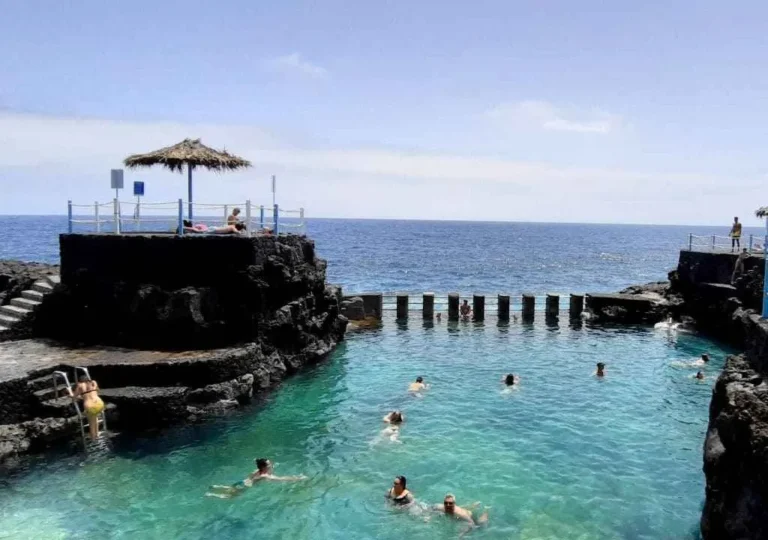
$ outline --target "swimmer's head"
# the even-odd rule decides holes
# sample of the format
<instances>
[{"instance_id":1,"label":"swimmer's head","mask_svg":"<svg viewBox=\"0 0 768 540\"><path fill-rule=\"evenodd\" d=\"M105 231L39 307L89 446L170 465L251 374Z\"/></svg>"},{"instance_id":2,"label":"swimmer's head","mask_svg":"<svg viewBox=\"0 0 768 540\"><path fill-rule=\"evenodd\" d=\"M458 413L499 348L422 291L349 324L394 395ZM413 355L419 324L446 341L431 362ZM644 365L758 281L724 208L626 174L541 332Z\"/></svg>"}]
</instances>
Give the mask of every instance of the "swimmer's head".
<instances>
[{"instance_id":1,"label":"swimmer's head","mask_svg":"<svg viewBox=\"0 0 768 540\"><path fill-rule=\"evenodd\" d=\"M416 378L416 382L419 383L423 383L423 377L420 376Z\"/></svg>"},{"instance_id":2,"label":"swimmer's head","mask_svg":"<svg viewBox=\"0 0 768 540\"><path fill-rule=\"evenodd\" d=\"M403 422L403 415L401 411L394 411L389 414L390 419L390 422L395 423L399 423Z\"/></svg>"},{"instance_id":3,"label":"swimmer's head","mask_svg":"<svg viewBox=\"0 0 768 540\"><path fill-rule=\"evenodd\" d=\"M510 386L515 384L515 378L514 374L511 374L511 373L506 375L504 381L507 386Z\"/></svg>"},{"instance_id":4,"label":"swimmer's head","mask_svg":"<svg viewBox=\"0 0 768 540\"><path fill-rule=\"evenodd\" d=\"M449 514L454 514L456 504L454 495L449 493L444 497L444 501L443 503L445 512Z\"/></svg>"},{"instance_id":5,"label":"swimmer's head","mask_svg":"<svg viewBox=\"0 0 768 540\"><path fill-rule=\"evenodd\" d=\"M706 353L705 353L701 355L701 360L704 362L709 362L710 359L708 354Z\"/></svg>"},{"instance_id":6,"label":"swimmer's head","mask_svg":"<svg viewBox=\"0 0 768 540\"><path fill-rule=\"evenodd\" d=\"M254 460L258 470L261 472L267 472L272 468L272 464L270 460L266 458L259 458Z\"/></svg>"},{"instance_id":7,"label":"swimmer's head","mask_svg":"<svg viewBox=\"0 0 768 540\"><path fill-rule=\"evenodd\" d=\"M702 371L698 371L696 374L695 378L700 379L704 379L704 375L703 375Z\"/></svg>"},{"instance_id":8,"label":"swimmer's head","mask_svg":"<svg viewBox=\"0 0 768 540\"><path fill-rule=\"evenodd\" d=\"M601 362L598 362L597 365L597 374L601 377L604 373L605 364Z\"/></svg>"},{"instance_id":9,"label":"swimmer's head","mask_svg":"<svg viewBox=\"0 0 768 540\"><path fill-rule=\"evenodd\" d=\"M405 489L407 485L407 480L405 476L399 475L401 476L396 476L392 485L396 488L400 488Z\"/></svg>"},{"instance_id":10,"label":"swimmer's head","mask_svg":"<svg viewBox=\"0 0 768 540\"><path fill-rule=\"evenodd\" d=\"M464 299L463 302L464 305L468 305L468 300L466 299Z\"/></svg>"}]
</instances>

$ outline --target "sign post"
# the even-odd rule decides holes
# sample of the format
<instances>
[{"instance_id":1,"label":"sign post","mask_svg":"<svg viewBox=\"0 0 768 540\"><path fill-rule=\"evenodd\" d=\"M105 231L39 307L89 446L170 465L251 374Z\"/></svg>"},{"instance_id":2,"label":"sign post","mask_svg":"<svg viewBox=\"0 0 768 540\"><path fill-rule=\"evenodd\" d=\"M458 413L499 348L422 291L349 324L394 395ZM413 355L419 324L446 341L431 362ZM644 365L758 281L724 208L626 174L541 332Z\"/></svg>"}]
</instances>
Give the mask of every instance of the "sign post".
<instances>
[{"instance_id":1,"label":"sign post","mask_svg":"<svg viewBox=\"0 0 768 540\"><path fill-rule=\"evenodd\" d=\"M134 181L133 186L133 193L137 199L136 206L134 214L134 218L136 222L137 231L140 230L140 201L142 196L144 196L144 181Z\"/></svg>"},{"instance_id":2,"label":"sign post","mask_svg":"<svg viewBox=\"0 0 768 540\"><path fill-rule=\"evenodd\" d=\"M120 224L121 219L120 215L119 194L119 190L124 188L124 173L123 169L111 169L111 188L115 190L114 208L115 230L115 234L120 234L121 225Z\"/></svg>"}]
</instances>

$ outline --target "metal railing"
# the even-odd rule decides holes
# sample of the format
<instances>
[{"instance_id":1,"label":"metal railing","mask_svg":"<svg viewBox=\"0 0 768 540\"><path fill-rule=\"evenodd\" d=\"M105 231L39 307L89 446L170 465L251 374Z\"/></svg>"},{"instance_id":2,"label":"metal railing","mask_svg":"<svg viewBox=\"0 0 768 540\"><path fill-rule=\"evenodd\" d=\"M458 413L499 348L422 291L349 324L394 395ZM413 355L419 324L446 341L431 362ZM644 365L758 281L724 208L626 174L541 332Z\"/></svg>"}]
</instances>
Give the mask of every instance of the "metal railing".
<instances>
[{"instance_id":1,"label":"metal railing","mask_svg":"<svg viewBox=\"0 0 768 540\"><path fill-rule=\"evenodd\" d=\"M729 236L715 235L699 235L689 234L687 246L689 251L731 252L733 250L746 248L749 253L764 253L764 236L751 234L747 236L741 236L737 246L732 242L733 238Z\"/></svg>"},{"instance_id":2,"label":"metal railing","mask_svg":"<svg viewBox=\"0 0 768 540\"><path fill-rule=\"evenodd\" d=\"M184 206L188 204L181 199L166 202L121 201L114 199L108 203L75 204L68 200L68 230L70 234L78 232L90 232L119 234L134 233L192 234L199 233L224 233L234 211L239 210L236 221L247 226L243 234L250 236L256 232L306 234L305 209L301 208L296 210L280 208L278 203L270 206L260 205L253 205L249 199L243 203L191 203L196 215L191 227L185 227Z\"/></svg>"}]
</instances>

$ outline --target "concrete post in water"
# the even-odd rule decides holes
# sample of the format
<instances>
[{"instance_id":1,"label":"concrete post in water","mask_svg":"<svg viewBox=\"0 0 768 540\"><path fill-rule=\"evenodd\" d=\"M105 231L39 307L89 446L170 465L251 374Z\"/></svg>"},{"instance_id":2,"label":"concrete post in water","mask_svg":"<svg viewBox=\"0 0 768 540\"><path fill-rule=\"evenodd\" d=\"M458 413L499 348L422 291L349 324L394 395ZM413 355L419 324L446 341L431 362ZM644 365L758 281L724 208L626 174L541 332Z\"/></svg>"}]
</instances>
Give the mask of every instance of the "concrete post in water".
<instances>
[{"instance_id":1,"label":"concrete post in water","mask_svg":"<svg viewBox=\"0 0 768 540\"><path fill-rule=\"evenodd\" d=\"M580 319L582 313L584 309L584 295L572 294L570 296L570 302L569 311L571 319Z\"/></svg>"},{"instance_id":2,"label":"concrete post in water","mask_svg":"<svg viewBox=\"0 0 768 540\"><path fill-rule=\"evenodd\" d=\"M522 294L522 318L525 320L531 320L534 318L535 308L535 296L531 294Z\"/></svg>"},{"instance_id":3,"label":"concrete post in water","mask_svg":"<svg viewBox=\"0 0 768 540\"><path fill-rule=\"evenodd\" d=\"M498 319L501 321L508 321L510 316L510 295L498 295Z\"/></svg>"},{"instance_id":4,"label":"concrete post in water","mask_svg":"<svg viewBox=\"0 0 768 540\"><path fill-rule=\"evenodd\" d=\"M448 321L459 321L459 293L450 293L448 296Z\"/></svg>"},{"instance_id":5,"label":"concrete post in water","mask_svg":"<svg viewBox=\"0 0 768 540\"><path fill-rule=\"evenodd\" d=\"M473 295L473 310L474 320L479 321L484 321L485 304L485 295Z\"/></svg>"},{"instance_id":6,"label":"concrete post in water","mask_svg":"<svg viewBox=\"0 0 768 540\"><path fill-rule=\"evenodd\" d=\"M546 317L552 319L559 317L559 295L547 294L546 299L546 303L545 307L546 311Z\"/></svg>"},{"instance_id":7,"label":"concrete post in water","mask_svg":"<svg viewBox=\"0 0 768 540\"><path fill-rule=\"evenodd\" d=\"M408 302L409 298L408 295L402 295L398 294L396 299L397 311L397 319L408 319Z\"/></svg>"},{"instance_id":8,"label":"concrete post in water","mask_svg":"<svg viewBox=\"0 0 768 540\"><path fill-rule=\"evenodd\" d=\"M425 319L432 320L434 316L434 301L435 297L434 293L428 292L423 294L423 318Z\"/></svg>"}]
</instances>

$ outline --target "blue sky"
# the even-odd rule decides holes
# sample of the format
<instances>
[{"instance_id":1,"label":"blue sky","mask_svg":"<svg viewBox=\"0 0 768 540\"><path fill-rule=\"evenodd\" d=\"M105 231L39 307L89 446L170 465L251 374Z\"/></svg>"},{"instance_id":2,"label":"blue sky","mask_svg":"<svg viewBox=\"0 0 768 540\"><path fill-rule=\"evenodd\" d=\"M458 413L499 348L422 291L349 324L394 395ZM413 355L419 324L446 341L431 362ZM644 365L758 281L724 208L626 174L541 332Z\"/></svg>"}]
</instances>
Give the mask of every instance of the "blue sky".
<instances>
[{"instance_id":1,"label":"blue sky","mask_svg":"<svg viewBox=\"0 0 768 540\"><path fill-rule=\"evenodd\" d=\"M196 176L197 199L215 202L270 200L268 176L278 174L281 204L307 207L309 216L707 224L728 224L735 214L751 225L754 207L768 203L768 165L765 158L768 129L768 4L761 2L511 2L507 1L297 2L20 2L0 1L0 213L62 213L67 199L84 202L109 199L108 172L130 153L148 151L192 136L249 158L255 166L247 172L220 176L202 172ZM184 178L158 169L127 173L127 180L146 180L148 200L172 200L184 195Z\"/></svg>"}]
</instances>

